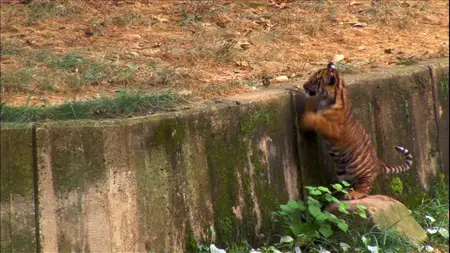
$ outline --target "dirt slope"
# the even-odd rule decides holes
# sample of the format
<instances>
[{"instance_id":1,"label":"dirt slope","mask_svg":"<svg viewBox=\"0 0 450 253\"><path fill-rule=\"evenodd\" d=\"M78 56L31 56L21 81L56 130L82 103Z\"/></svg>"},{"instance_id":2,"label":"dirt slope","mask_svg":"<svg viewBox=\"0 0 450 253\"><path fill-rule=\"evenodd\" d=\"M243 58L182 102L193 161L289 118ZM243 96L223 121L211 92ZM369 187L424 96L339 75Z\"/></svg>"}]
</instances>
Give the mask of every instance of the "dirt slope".
<instances>
[{"instance_id":1,"label":"dirt slope","mask_svg":"<svg viewBox=\"0 0 450 253\"><path fill-rule=\"evenodd\" d=\"M68 100L93 99L100 96L109 96L121 89L135 89L152 92L170 89L193 100L214 98L260 88L263 75L272 78L283 75L290 79L300 78L331 60L337 55L344 55L340 67L345 73L365 71L377 67L401 64L411 64L424 59L449 56L449 42L448 1L441 0L429 1L370 0L352 1L342 0L278 1L58 1L35 1L29 4L1 4L1 42L2 101L12 105L54 105Z\"/></svg>"}]
</instances>

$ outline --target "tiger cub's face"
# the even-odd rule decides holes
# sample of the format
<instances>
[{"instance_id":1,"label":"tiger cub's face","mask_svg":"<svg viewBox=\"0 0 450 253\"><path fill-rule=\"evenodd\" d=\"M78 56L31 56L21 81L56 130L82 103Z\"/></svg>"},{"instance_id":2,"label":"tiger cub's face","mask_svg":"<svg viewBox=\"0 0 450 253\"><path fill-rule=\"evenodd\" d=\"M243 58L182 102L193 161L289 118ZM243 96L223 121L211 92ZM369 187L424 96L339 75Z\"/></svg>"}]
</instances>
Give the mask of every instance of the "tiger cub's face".
<instances>
[{"instance_id":1,"label":"tiger cub's face","mask_svg":"<svg viewBox=\"0 0 450 253\"><path fill-rule=\"evenodd\" d=\"M337 84L338 76L335 65L330 62L327 67L319 70L312 74L309 80L305 83L304 83L303 87L306 93L310 96L314 96L319 95L327 98L334 99L335 95L337 91Z\"/></svg>"}]
</instances>

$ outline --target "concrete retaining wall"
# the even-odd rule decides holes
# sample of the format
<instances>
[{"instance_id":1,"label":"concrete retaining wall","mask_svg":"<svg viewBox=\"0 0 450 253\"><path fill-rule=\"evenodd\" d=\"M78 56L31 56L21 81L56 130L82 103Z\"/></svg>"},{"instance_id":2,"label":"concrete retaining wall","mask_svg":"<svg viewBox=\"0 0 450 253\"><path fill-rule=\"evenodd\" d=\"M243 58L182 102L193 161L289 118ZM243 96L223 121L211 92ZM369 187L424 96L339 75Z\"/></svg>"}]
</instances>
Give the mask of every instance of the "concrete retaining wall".
<instances>
[{"instance_id":1,"label":"concrete retaining wall","mask_svg":"<svg viewBox=\"0 0 450 253\"><path fill-rule=\"evenodd\" d=\"M45 252L67 251L122 252L128 251L175 252L189 251L197 242L210 242L210 225L215 228L218 244L245 238L255 244L262 242L271 231L270 214L282 202L303 197L301 186L325 184L333 181L331 163L314 135L300 135L298 144L290 93L279 87L228 98L221 103L206 103L189 110L139 118L101 121L76 121L38 124L34 130L31 125L15 126L2 126L1 141L1 238L2 252L15 251L34 251L36 247ZM388 163L402 163L402 156L393 150L394 143L404 146L413 152L416 164L409 172L398 176L393 187L392 176L380 175L374 191L394 196L413 206L422 191L429 188L439 171L448 172L448 58L406 67L355 76L345 75L356 114L371 135L380 156ZM440 114L440 120L436 122L434 112L434 98L426 64L432 64L435 69Z\"/></svg>"}]
</instances>

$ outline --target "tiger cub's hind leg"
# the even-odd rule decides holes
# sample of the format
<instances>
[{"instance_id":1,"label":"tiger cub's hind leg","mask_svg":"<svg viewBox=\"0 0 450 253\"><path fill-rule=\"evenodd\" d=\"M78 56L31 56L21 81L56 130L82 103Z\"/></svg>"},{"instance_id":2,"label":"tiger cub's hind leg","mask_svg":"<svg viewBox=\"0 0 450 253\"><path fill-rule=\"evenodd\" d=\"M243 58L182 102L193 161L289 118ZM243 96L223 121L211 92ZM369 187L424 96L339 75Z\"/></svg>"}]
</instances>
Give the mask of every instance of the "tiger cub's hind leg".
<instances>
[{"instance_id":1,"label":"tiger cub's hind leg","mask_svg":"<svg viewBox=\"0 0 450 253\"><path fill-rule=\"evenodd\" d=\"M373 177L369 178L364 178L352 184L354 189L354 191L350 192L342 197L346 200L354 200L363 198L367 196L368 196L372 189Z\"/></svg>"},{"instance_id":2,"label":"tiger cub's hind leg","mask_svg":"<svg viewBox=\"0 0 450 253\"><path fill-rule=\"evenodd\" d=\"M369 194L364 191L357 190L350 192L342 197L346 200L352 200L361 199L368 196L368 195Z\"/></svg>"}]
</instances>

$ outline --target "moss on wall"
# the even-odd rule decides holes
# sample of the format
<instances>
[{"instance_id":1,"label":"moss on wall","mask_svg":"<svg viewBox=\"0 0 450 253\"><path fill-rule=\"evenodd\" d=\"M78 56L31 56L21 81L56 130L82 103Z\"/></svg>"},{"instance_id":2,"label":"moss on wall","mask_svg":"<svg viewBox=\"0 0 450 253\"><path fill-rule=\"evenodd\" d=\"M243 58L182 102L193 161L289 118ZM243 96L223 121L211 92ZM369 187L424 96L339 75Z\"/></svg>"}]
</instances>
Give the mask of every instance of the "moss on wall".
<instances>
[{"instance_id":1,"label":"moss on wall","mask_svg":"<svg viewBox=\"0 0 450 253\"><path fill-rule=\"evenodd\" d=\"M34 186L33 152L32 145L32 131L30 125L21 125L8 127L2 126L0 140L0 160L1 164L0 171L0 196L1 205L0 228L1 252L36 252L35 217L34 203L35 199Z\"/></svg>"},{"instance_id":2,"label":"moss on wall","mask_svg":"<svg viewBox=\"0 0 450 253\"><path fill-rule=\"evenodd\" d=\"M213 198L214 218L218 239L217 244L225 246L227 242L244 240L255 243L259 235L255 235L256 220L254 201L255 197L259 203L263 224L263 230L270 231L270 213L277 208L280 199L287 200L287 192L276 194L275 187L267 183L268 174L266 162L261 155L261 151L258 146L258 142L264 133L277 135L281 129L283 120L280 120L280 112L272 106L268 108L250 108L244 111L227 112L239 116L230 120L226 126L222 125L208 128L205 132L210 132L206 139L206 150L211 181L211 194ZM242 205L237 197L242 190L244 203L242 213L244 217L244 221L238 220L231 207ZM253 179L249 173L250 165L255 169ZM241 180L242 185L238 185L238 176ZM283 182L279 187L285 189ZM255 186L252 193L252 183ZM283 174L277 176L283 177Z\"/></svg>"},{"instance_id":3,"label":"moss on wall","mask_svg":"<svg viewBox=\"0 0 450 253\"><path fill-rule=\"evenodd\" d=\"M227 242L235 241L238 230L236 218L232 210L232 207L238 204L237 195L238 197L237 172L237 168L242 161L238 160L240 150L232 145L229 144L230 141L225 133L220 136L215 136L215 139L210 138L206 140L207 160L210 168L211 190L211 195L213 200L214 218L214 226L217 232L218 243L223 245Z\"/></svg>"},{"instance_id":4,"label":"moss on wall","mask_svg":"<svg viewBox=\"0 0 450 253\"><path fill-rule=\"evenodd\" d=\"M83 191L87 185L95 185L100 180L106 180L106 168L104 162L103 132L101 128L97 128L93 126L79 127L56 127L51 130L50 135L50 140L52 159L53 179L55 191L58 196L74 190L79 191Z\"/></svg>"},{"instance_id":5,"label":"moss on wall","mask_svg":"<svg viewBox=\"0 0 450 253\"><path fill-rule=\"evenodd\" d=\"M395 176L395 177L392 178L390 186L390 190L392 193L399 194L403 193L403 183L400 177Z\"/></svg>"},{"instance_id":6,"label":"moss on wall","mask_svg":"<svg viewBox=\"0 0 450 253\"><path fill-rule=\"evenodd\" d=\"M268 128L273 131L277 131L280 127L281 122L275 120L277 116L277 111L273 108L260 108L262 109L257 109L253 112L249 111L248 119L241 120L240 125L240 131L246 135L253 135L258 128L262 126Z\"/></svg>"},{"instance_id":7,"label":"moss on wall","mask_svg":"<svg viewBox=\"0 0 450 253\"><path fill-rule=\"evenodd\" d=\"M443 101L447 101L449 97L449 76L444 76L439 82L439 94L441 98Z\"/></svg>"}]
</instances>

